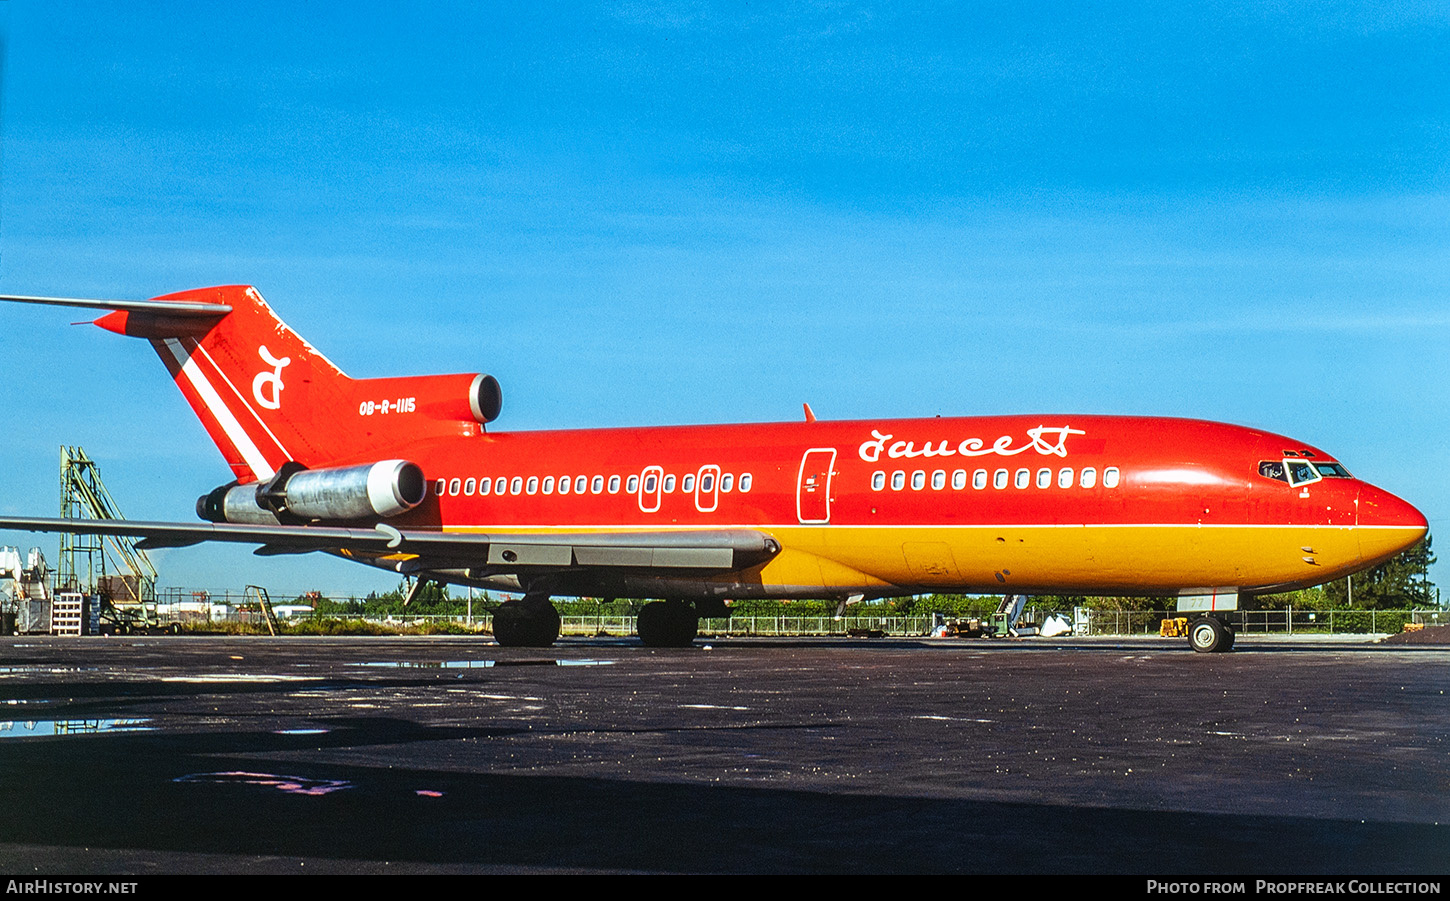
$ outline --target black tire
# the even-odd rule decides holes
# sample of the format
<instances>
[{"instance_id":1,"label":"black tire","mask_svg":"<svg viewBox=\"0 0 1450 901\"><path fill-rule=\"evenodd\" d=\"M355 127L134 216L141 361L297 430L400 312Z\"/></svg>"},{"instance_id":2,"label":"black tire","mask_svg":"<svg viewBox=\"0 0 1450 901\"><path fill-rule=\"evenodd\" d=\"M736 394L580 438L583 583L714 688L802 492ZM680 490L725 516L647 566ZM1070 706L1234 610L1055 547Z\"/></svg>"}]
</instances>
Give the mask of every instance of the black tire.
<instances>
[{"instance_id":1,"label":"black tire","mask_svg":"<svg viewBox=\"0 0 1450 901\"><path fill-rule=\"evenodd\" d=\"M678 602L652 602L644 606L639 612L636 623L636 632L645 646L667 648L684 648L692 645L698 633L698 616L693 608L686 604Z\"/></svg>"},{"instance_id":2,"label":"black tire","mask_svg":"<svg viewBox=\"0 0 1450 901\"><path fill-rule=\"evenodd\" d=\"M561 620L557 611L547 599L535 600L527 597L523 600L505 602L493 613L493 632L495 639L502 647L551 647L559 636Z\"/></svg>"},{"instance_id":3,"label":"black tire","mask_svg":"<svg viewBox=\"0 0 1450 901\"><path fill-rule=\"evenodd\" d=\"M1189 627L1189 642L1194 651L1202 653L1209 653L1218 652L1225 649L1224 645L1228 641L1225 636L1227 630L1218 620L1211 617L1204 617L1191 623Z\"/></svg>"}]
</instances>

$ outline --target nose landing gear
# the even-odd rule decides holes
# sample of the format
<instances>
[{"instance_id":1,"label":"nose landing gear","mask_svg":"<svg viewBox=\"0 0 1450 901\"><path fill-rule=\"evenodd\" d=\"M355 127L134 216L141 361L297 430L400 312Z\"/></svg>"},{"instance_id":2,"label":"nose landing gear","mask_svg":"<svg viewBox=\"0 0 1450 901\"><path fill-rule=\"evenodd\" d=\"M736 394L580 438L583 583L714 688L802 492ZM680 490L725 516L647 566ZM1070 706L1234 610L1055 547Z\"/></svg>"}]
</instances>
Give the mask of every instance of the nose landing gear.
<instances>
[{"instance_id":1,"label":"nose landing gear","mask_svg":"<svg viewBox=\"0 0 1450 901\"><path fill-rule=\"evenodd\" d=\"M1203 653L1226 652L1233 648L1236 633L1227 622L1211 616L1204 616L1190 623L1188 631L1189 642L1194 651Z\"/></svg>"}]
</instances>

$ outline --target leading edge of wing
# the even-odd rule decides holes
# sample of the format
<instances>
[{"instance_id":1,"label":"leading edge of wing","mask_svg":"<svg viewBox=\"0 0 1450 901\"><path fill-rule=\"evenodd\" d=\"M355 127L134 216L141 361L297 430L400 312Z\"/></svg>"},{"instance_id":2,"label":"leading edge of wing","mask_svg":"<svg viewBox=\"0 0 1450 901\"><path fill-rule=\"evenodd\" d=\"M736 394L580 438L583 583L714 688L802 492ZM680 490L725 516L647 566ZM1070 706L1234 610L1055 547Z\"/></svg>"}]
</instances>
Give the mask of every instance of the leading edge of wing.
<instances>
[{"instance_id":1,"label":"leading edge of wing","mask_svg":"<svg viewBox=\"0 0 1450 901\"><path fill-rule=\"evenodd\" d=\"M139 537L141 549L183 547L209 541L258 544L260 553L297 553L339 550L384 554L410 554L425 558L457 561L503 571L522 569L578 567L673 568L728 570L744 569L773 557L781 548L776 540L761 532L750 530L655 531L633 532L469 533L399 530L384 523L375 528L153 522L125 520L85 520L30 517L0 517L0 529Z\"/></svg>"},{"instance_id":2,"label":"leading edge of wing","mask_svg":"<svg viewBox=\"0 0 1450 901\"><path fill-rule=\"evenodd\" d=\"M214 317L231 313L232 306L225 304L190 301L130 300L89 299L14 295L0 295L0 301L74 307L105 310L160 314L184 317Z\"/></svg>"}]
</instances>

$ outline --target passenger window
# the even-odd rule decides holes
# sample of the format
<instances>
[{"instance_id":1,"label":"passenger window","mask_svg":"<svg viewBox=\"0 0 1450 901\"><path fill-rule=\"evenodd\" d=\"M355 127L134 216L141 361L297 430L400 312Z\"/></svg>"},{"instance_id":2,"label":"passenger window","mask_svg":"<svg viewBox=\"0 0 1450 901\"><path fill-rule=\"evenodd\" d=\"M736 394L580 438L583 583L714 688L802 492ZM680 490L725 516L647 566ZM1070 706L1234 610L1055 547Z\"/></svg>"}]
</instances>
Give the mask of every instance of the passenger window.
<instances>
[{"instance_id":1,"label":"passenger window","mask_svg":"<svg viewBox=\"0 0 1450 901\"><path fill-rule=\"evenodd\" d=\"M494 484L494 495L504 495L506 492L508 481L506 477L497 477Z\"/></svg>"},{"instance_id":2,"label":"passenger window","mask_svg":"<svg viewBox=\"0 0 1450 901\"><path fill-rule=\"evenodd\" d=\"M1115 467L1110 467L1104 470L1103 477L1103 481L1104 487L1109 489L1116 488L1119 483L1120 475L1119 470Z\"/></svg>"},{"instance_id":3,"label":"passenger window","mask_svg":"<svg viewBox=\"0 0 1450 901\"><path fill-rule=\"evenodd\" d=\"M904 489L906 478L904 471L899 471L893 472L891 483L892 490L898 491Z\"/></svg>"},{"instance_id":4,"label":"passenger window","mask_svg":"<svg viewBox=\"0 0 1450 901\"><path fill-rule=\"evenodd\" d=\"M1074 478L1074 472L1072 468L1062 468L1059 473L1058 478L1058 486L1064 489L1072 487Z\"/></svg>"},{"instance_id":5,"label":"passenger window","mask_svg":"<svg viewBox=\"0 0 1450 901\"><path fill-rule=\"evenodd\" d=\"M1031 478L1031 472L1027 469L1018 469L1015 475L1014 484L1017 489L1024 489L1029 486Z\"/></svg>"},{"instance_id":6,"label":"passenger window","mask_svg":"<svg viewBox=\"0 0 1450 901\"><path fill-rule=\"evenodd\" d=\"M517 495L522 493L523 481L522 477L514 477L510 484L510 493L513 495Z\"/></svg>"},{"instance_id":7,"label":"passenger window","mask_svg":"<svg viewBox=\"0 0 1450 901\"><path fill-rule=\"evenodd\" d=\"M477 483L475 478L471 477L464 482L463 493L467 496L472 496L475 492Z\"/></svg>"},{"instance_id":8,"label":"passenger window","mask_svg":"<svg viewBox=\"0 0 1450 901\"><path fill-rule=\"evenodd\" d=\"M967 484L967 474L965 470L959 470L954 471L952 478L952 486L954 490L961 490L965 488Z\"/></svg>"},{"instance_id":9,"label":"passenger window","mask_svg":"<svg viewBox=\"0 0 1450 901\"><path fill-rule=\"evenodd\" d=\"M925 486L926 480L926 475L924 471L917 470L913 473L911 483L913 490L920 490Z\"/></svg>"},{"instance_id":10,"label":"passenger window","mask_svg":"<svg viewBox=\"0 0 1450 901\"><path fill-rule=\"evenodd\" d=\"M435 488L435 495L442 496L446 493L446 479L438 479Z\"/></svg>"},{"instance_id":11,"label":"passenger window","mask_svg":"<svg viewBox=\"0 0 1450 901\"><path fill-rule=\"evenodd\" d=\"M449 492L450 496L457 496L461 489L461 480L458 478L453 478L449 484Z\"/></svg>"},{"instance_id":12,"label":"passenger window","mask_svg":"<svg viewBox=\"0 0 1450 901\"><path fill-rule=\"evenodd\" d=\"M1037 472L1036 484L1039 489L1045 489L1050 487L1052 483L1052 471L1048 468L1042 468Z\"/></svg>"},{"instance_id":13,"label":"passenger window","mask_svg":"<svg viewBox=\"0 0 1450 901\"><path fill-rule=\"evenodd\" d=\"M751 490L752 480L752 475L749 473L745 473L740 475L739 486L740 493L746 493Z\"/></svg>"},{"instance_id":14,"label":"passenger window","mask_svg":"<svg viewBox=\"0 0 1450 901\"><path fill-rule=\"evenodd\" d=\"M657 476L652 473L646 476L644 484L644 491L648 494L652 494L655 492L657 483Z\"/></svg>"},{"instance_id":15,"label":"passenger window","mask_svg":"<svg viewBox=\"0 0 1450 901\"><path fill-rule=\"evenodd\" d=\"M714 477L713 473L707 473L701 476L700 485L700 491L707 494L714 491Z\"/></svg>"},{"instance_id":16,"label":"passenger window","mask_svg":"<svg viewBox=\"0 0 1450 901\"><path fill-rule=\"evenodd\" d=\"M479 480L478 487L478 492L480 496L485 496L490 494L492 482L490 478L484 478Z\"/></svg>"},{"instance_id":17,"label":"passenger window","mask_svg":"<svg viewBox=\"0 0 1450 901\"><path fill-rule=\"evenodd\" d=\"M973 473L972 482L974 490L982 490L987 486L988 478L988 472L984 469L978 469Z\"/></svg>"},{"instance_id":18,"label":"passenger window","mask_svg":"<svg viewBox=\"0 0 1450 901\"><path fill-rule=\"evenodd\" d=\"M527 495L532 495L536 494L539 486L539 477L529 477L527 482L526 491Z\"/></svg>"},{"instance_id":19,"label":"passenger window","mask_svg":"<svg viewBox=\"0 0 1450 901\"><path fill-rule=\"evenodd\" d=\"M993 482L995 489L1004 489L1008 486L1009 480L1009 472L1005 469L999 469L994 473Z\"/></svg>"},{"instance_id":20,"label":"passenger window","mask_svg":"<svg viewBox=\"0 0 1450 901\"><path fill-rule=\"evenodd\" d=\"M601 494L604 488L604 479L602 475L595 475L591 481L590 489L593 494Z\"/></svg>"},{"instance_id":21,"label":"passenger window","mask_svg":"<svg viewBox=\"0 0 1450 901\"><path fill-rule=\"evenodd\" d=\"M626 485L626 491L631 494L637 493L639 482L639 475L631 475L628 479Z\"/></svg>"},{"instance_id":22,"label":"passenger window","mask_svg":"<svg viewBox=\"0 0 1450 901\"><path fill-rule=\"evenodd\" d=\"M572 477L565 476L558 479L558 490L560 495L568 495L570 491Z\"/></svg>"},{"instance_id":23,"label":"passenger window","mask_svg":"<svg viewBox=\"0 0 1450 901\"><path fill-rule=\"evenodd\" d=\"M576 477L574 485L574 493L579 494L583 494L587 491L588 480L587 476L581 475Z\"/></svg>"},{"instance_id":24,"label":"passenger window","mask_svg":"<svg viewBox=\"0 0 1450 901\"><path fill-rule=\"evenodd\" d=\"M940 490L946 487L946 474L944 470L938 470L933 473L932 478L932 486L933 490Z\"/></svg>"},{"instance_id":25,"label":"passenger window","mask_svg":"<svg viewBox=\"0 0 1450 901\"><path fill-rule=\"evenodd\" d=\"M613 475L609 477L608 486L608 492L611 494L616 494L619 492L621 485L621 478L617 475Z\"/></svg>"},{"instance_id":26,"label":"passenger window","mask_svg":"<svg viewBox=\"0 0 1450 901\"><path fill-rule=\"evenodd\" d=\"M682 480L682 491L686 493L690 493L694 491L695 476L692 474L686 474Z\"/></svg>"},{"instance_id":27,"label":"passenger window","mask_svg":"<svg viewBox=\"0 0 1450 901\"><path fill-rule=\"evenodd\" d=\"M664 476L663 485L663 493L673 493L676 482L676 477L672 474L668 474Z\"/></svg>"},{"instance_id":28,"label":"passenger window","mask_svg":"<svg viewBox=\"0 0 1450 901\"><path fill-rule=\"evenodd\" d=\"M728 493L732 490L734 478L733 474L724 474L721 479L721 492Z\"/></svg>"},{"instance_id":29,"label":"passenger window","mask_svg":"<svg viewBox=\"0 0 1450 901\"><path fill-rule=\"evenodd\" d=\"M884 489L886 484L886 476L884 471L877 471L872 475L871 484L872 491L880 491Z\"/></svg>"},{"instance_id":30,"label":"passenger window","mask_svg":"<svg viewBox=\"0 0 1450 901\"><path fill-rule=\"evenodd\" d=\"M555 479L552 475L544 478L541 489L543 494L548 495L553 493L555 483Z\"/></svg>"},{"instance_id":31,"label":"passenger window","mask_svg":"<svg viewBox=\"0 0 1450 901\"><path fill-rule=\"evenodd\" d=\"M1088 489L1095 487L1096 483L1096 470L1092 467L1085 467L1081 472L1079 480L1079 484L1081 488Z\"/></svg>"}]
</instances>

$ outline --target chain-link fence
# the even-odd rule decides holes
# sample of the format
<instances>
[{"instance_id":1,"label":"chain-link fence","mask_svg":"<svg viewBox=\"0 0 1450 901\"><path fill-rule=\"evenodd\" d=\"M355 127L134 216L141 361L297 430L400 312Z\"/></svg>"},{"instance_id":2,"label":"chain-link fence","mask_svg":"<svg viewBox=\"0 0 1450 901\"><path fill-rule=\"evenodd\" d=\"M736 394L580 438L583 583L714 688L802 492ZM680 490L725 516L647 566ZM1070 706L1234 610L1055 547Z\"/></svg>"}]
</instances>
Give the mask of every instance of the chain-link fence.
<instances>
[{"instance_id":1,"label":"chain-link fence","mask_svg":"<svg viewBox=\"0 0 1450 901\"><path fill-rule=\"evenodd\" d=\"M1229 614L1239 634L1389 634L1404 631L1406 624L1433 626L1450 624L1450 612L1438 610L1284 610L1240 611ZM1170 611L1125 611L1078 608L1074 621L1074 633L1082 635L1158 635L1163 620L1187 615Z\"/></svg>"},{"instance_id":2,"label":"chain-link fence","mask_svg":"<svg viewBox=\"0 0 1450 901\"><path fill-rule=\"evenodd\" d=\"M856 615L837 617L829 615L792 616L744 615L700 620L701 636L827 636L882 635L913 637L927 636L953 617L937 614L908 616ZM1229 615L1240 634L1387 634L1402 632L1407 624L1450 625L1450 610L1310 610L1292 609L1234 612ZM1127 611L1080 607L1060 614L1071 621L1075 635L1158 635L1164 619L1188 615L1167 611ZM473 617L432 615L319 615L300 605L273 603L282 621L300 623L316 620L361 620L385 627L418 627L446 623L487 631L492 620L482 602L477 605ZM260 611L239 608L248 598L241 594L208 595L197 591L187 604L162 605L170 619L194 626L206 623L264 623ZM636 634L634 615L563 615L562 634L576 636L627 636ZM1018 625L1029 626L1043 622L1051 611L1029 606Z\"/></svg>"}]
</instances>

